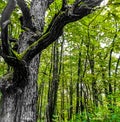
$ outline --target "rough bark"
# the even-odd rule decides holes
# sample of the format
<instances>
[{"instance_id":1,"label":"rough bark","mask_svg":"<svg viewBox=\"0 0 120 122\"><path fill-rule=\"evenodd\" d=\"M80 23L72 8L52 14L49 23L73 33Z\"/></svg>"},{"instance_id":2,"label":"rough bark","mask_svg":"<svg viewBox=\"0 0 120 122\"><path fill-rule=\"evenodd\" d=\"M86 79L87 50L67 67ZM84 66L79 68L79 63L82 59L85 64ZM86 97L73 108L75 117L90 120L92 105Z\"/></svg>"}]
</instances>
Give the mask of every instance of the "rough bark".
<instances>
[{"instance_id":1,"label":"rough bark","mask_svg":"<svg viewBox=\"0 0 120 122\"><path fill-rule=\"evenodd\" d=\"M47 48L50 44L54 42L62 33L63 27L67 24L71 22L76 21L82 18L87 15L91 12L92 8L100 3L101 0L97 0L94 2L93 0L85 1L84 1L87 6L86 5L78 4L82 1L76 0L76 1L71 7L67 6L64 3L62 9L55 15L49 27L45 33L41 36L42 30L43 32L44 22L45 12L49 5L49 4L53 2L53 0L32 0L30 11L28 8L24 0L16 0L18 5L22 11L23 17L21 23L25 32L21 33L18 43L18 52L16 52L10 48L9 42L8 29L9 19L14 8L13 4L10 4L10 7L12 7L11 11L8 11L10 9L5 9L7 10L8 14L6 15L3 11L2 18L5 17L1 22L2 32L1 31L2 37L2 50L0 47L0 55L5 59L6 63L13 67L13 72L11 72L11 77L5 78L5 83L1 84L0 88L2 92L2 101L0 115L0 122L36 122L37 120L36 112L37 94L38 93L37 88L37 78L39 63L39 55L43 49ZM27 10L29 14L27 15L24 10ZM28 16L28 18L26 17L24 16ZM25 22L28 21L28 23ZM41 33L36 33L39 32ZM35 35L38 34L37 36Z\"/></svg>"},{"instance_id":2,"label":"rough bark","mask_svg":"<svg viewBox=\"0 0 120 122\"><path fill-rule=\"evenodd\" d=\"M26 64L28 68L29 75L26 78L28 84L21 90L14 93L10 91L11 92L2 91L3 95L2 102L2 107L1 111L0 122L36 122L37 120L36 112L37 94L37 78L39 63L39 57L40 59L39 53L38 55L34 57L30 63ZM35 25L34 26L37 30L41 32L43 31L44 21L45 12L48 6L48 2L46 1L39 0L34 0L32 3L31 7L31 11L32 17L33 15L35 19L33 22L34 24L34 21L37 21ZM18 47L19 45L19 52L21 52L25 50L29 45L30 43L35 41L35 38L32 37L34 33L35 32L29 31L21 34L20 37ZM15 76L13 76L14 81L15 80L17 80ZM23 80L23 86L24 84L25 86L24 82ZM40 6L36 6L36 4L38 5ZM16 68L15 71L13 72L16 72ZM41 19L38 18L42 17L41 18ZM35 13L32 12L34 11ZM20 82L22 81L17 81ZM23 70L22 72L24 72ZM18 75L20 75L19 73ZM24 79L20 79L22 80ZM37 23L38 22L40 23Z\"/></svg>"}]
</instances>

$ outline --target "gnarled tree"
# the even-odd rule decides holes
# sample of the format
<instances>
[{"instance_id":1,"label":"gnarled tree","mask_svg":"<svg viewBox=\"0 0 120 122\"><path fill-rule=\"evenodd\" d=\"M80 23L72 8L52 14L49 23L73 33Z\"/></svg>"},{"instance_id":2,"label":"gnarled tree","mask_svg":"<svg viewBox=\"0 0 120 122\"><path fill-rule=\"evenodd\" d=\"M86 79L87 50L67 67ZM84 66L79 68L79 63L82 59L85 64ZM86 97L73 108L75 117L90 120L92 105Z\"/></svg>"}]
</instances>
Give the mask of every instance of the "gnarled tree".
<instances>
[{"instance_id":1,"label":"gnarled tree","mask_svg":"<svg viewBox=\"0 0 120 122\"><path fill-rule=\"evenodd\" d=\"M41 34L43 32L44 24L45 13L47 9L52 2L54 2L54 0L32 0L30 10L28 7L25 1L23 0L9 0L7 4L2 13L1 22L1 38L2 44L0 50L0 54L4 59L7 64L13 68L13 71L6 75L1 79L0 80L0 89L2 93L2 101L0 115L0 122L36 122L37 120L36 106L38 93L37 95L37 78L39 63L40 56L41 52L45 49L52 43L57 40L59 36L61 36L64 26L69 23L72 22L79 20L87 15L92 11L94 7L100 4L102 0L75 0L73 4L69 5L67 4L67 0L63 0L62 2L62 6L58 13L54 15L53 19L52 20L45 33ZM22 17L20 17L21 25L22 29L25 31L21 33L19 37L18 43L18 47L17 51L11 48L8 30L8 25L10 22L10 17L16 6L17 5L18 5L22 12ZM49 118L47 121L50 122Z\"/></svg>"}]
</instances>

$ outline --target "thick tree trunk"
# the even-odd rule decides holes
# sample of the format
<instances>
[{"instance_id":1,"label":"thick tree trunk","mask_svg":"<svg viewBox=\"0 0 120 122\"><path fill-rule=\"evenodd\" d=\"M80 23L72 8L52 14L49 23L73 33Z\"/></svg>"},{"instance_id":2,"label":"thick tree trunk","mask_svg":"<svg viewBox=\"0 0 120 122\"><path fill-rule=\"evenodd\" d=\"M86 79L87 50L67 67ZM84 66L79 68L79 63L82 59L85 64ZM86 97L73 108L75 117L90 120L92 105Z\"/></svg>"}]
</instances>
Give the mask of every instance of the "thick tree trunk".
<instances>
[{"instance_id":1,"label":"thick tree trunk","mask_svg":"<svg viewBox=\"0 0 120 122\"><path fill-rule=\"evenodd\" d=\"M26 79L28 83L23 89L23 90L16 93L15 94L10 92L9 94L4 92L2 101L2 105L1 118L0 116L1 122L36 122L37 118L36 116L36 112L37 94L37 78L39 63L39 55L37 55L28 66L29 68L29 75ZM27 38L29 41L30 37L30 34L28 33L24 33L22 36L20 41L22 40L27 42ZM20 43L21 47L26 47L22 45L24 44L22 43ZM12 78L15 80L17 80L15 76ZM21 82L25 82L23 81L18 81ZM22 74L17 74L20 75ZM16 72L15 70L14 72Z\"/></svg>"},{"instance_id":2,"label":"thick tree trunk","mask_svg":"<svg viewBox=\"0 0 120 122\"><path fill-rule=\"evenodd\" d=\"M21 89L17 89L17 92L13 93L13 92L11 89L8 93L8 91L3 91L2 102L0 117L0 122L35 122L37 121L36 106L37 100L38 94L37 96L38 91L37 86L37 77L38 73L39 61L40 56L38 55L34 57L32 61L28 64L27 65L29 71L29 75L23 79L21 74L16 74L19 76L21 75L21 80L23 80L24 81L19 81L20 83L22 82L24 86L22 90ZM35 0L32 2L31 9L31 15L34 16L35 22L33 23L39 32L42 32L43 30L44 22L44 18L46 9L48 6L48 1L39 0ZM19 52L21 52L26 49L29 45L31 41L35 41L35 39L33 37L34 33L29 31L21 34L19 41ZM18 80L17 79L16 75L13 75L13 79L16 80ZM23 83L27 81L27 85ZM16 70L13 71L16 72ZM25 75L24 72L23 75Z\"/></svg>"}]
</instances>

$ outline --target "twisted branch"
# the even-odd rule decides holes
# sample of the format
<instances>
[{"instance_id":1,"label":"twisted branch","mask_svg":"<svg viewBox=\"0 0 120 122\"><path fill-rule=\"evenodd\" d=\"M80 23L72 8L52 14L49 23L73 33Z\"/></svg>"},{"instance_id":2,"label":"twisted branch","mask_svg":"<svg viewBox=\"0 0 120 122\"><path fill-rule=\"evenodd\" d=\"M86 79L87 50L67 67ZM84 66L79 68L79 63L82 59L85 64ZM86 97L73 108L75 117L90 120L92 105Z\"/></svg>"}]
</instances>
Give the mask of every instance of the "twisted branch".
<instances>
[{"instance_id":1,"label":"twisted branch","mask_svg":"<svg viewBox=\"0 0 120 122\"><path fill-rule=\"evenodd\" d=\"M14 9L15 9L16 3L14 0L9 0L6 7L5 8L2 13L1 22L1 33L2 47L2 52L7 55L10 55L10 48L8 42L8 25L10 22L10 20L9 19Z\"/></svg>"},{"instance_id":2,"label":"twisted branch","mask_svg":"<svg viewBox=\"0 0 120 122\"><path fill-rule=\"evenodd\" d=\"M30 29L33 31L35 31L35 28L33 26L31 17L29 8L28 7L25 1L23 0L17 0L17 3L20 8L22 12L23 16L20 17L21 24L22 28L26 30ZM27 29L27 28L28 28L29 29Z\"/></svg>"},{"instance_id":3,"label":"twisted branch","mask_svg":"<svg viewBox=\"0 0 120 122\"><path fill-rule=\"evenodd\" d=\"M77 21L78 20L84 17L90 13L93 8L94 7L99 4L100 4L102 0L97 0L91 3L90 2L91 0L89 2L85 2L86 5L80 4L79 6L80 1L77 1L76 4L70 5L72 6L67 6L64 11L62 8L54 17L47 30L40 39L39 39L28 47L21 55L23 56L23 60L27 61L25 62L30 62L34 56L50 45L52 43L62 34L62 31L65 25L71 22ZM65 2L64 0L63 2Z\"/></svg>"}]
</instances>

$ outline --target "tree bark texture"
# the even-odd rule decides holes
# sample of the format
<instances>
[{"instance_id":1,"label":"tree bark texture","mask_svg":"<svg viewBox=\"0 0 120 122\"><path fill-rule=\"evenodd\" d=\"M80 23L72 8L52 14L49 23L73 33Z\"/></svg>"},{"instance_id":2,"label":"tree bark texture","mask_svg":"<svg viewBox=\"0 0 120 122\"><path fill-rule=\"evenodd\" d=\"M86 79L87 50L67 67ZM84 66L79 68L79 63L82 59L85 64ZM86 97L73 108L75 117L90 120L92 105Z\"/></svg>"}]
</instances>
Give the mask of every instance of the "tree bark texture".
<instances>
[{"instance_id":1,"label":"tree bark texture","mask_svg":"<svg viewBox=\"0 0 120 122\"><path fill-rule=\"evenodd\" d=\"M38 72L40 55L39 54L35 56L29 64L27 64L28 70L29 70L29 74L26 78L28 81L28 83L22 91L21 90L14 94L15 93L7 92L2 92L4 93L2 97L2 105L0 117L0 122L36 122L37 120L36 106L38 94L37 84L37 76ZM48 6L48 1L38 0L34 0L31 5L31 15L34 16L34 20L33 22L38 31L41 32L43 31L44 22L45 12ZM30 31L27 32L23 32L20 36L18 44L19 52L21 52L23 51L29 46L30 42L34 42L36 40L32 37L34 33ZM13 76L13 80L17 78ZM20 75L19 73L18 75ZM19 82L21 82L20 80Z\"/></svg>"},{"instance_id":2,"label":"tree bark texture","mask_svg":"<svg viewBox=\"0 0 120 122\"><path fill-rule=\"evenodd\" d=\"M54 0L32 0L31 2L31 6L30 10L29 8L24 0L9 0L7 5L2 13L1 22L1 31L2 37L1 35L2 46L0 46L0 54L4 59L7 64L10 65L13 69L10 74L7 74L4 78L0 79L3 82L0 82L0 89L2 93L2 97L0 115L0 122L36 122L37 118L36 107L38 94L37 83L38 68L39 66L40 53L58 38L62 33L62 31L65 25L71 22L77 21L87 15L91 12L92 8L99 4L102 0L95 0L97 1L91 0L81 0L87 5L81 4L80 5L81 1L77 0L71 6L67 5L66 1L64 0L62 1L63 3L61 10L54 16L46 32L43 35L42 33L44 25L44 21L45 13L48 7L53 1ZM12 13L15 8L16 4L18 5L22 12L22 17L20 18L22 30L23 28L25 31L21 33L18 43L18 51L16 51L10 48L9 40L8 25L10 23L9 19ZM52 79L56 80L57 83L57 79ZM55 95L57 90L56 88Z\"/></svg>"}]
</instances>

